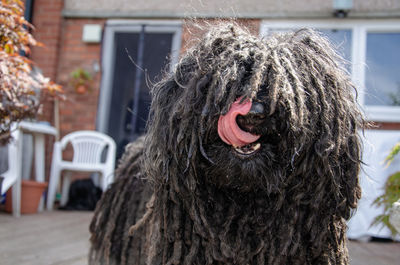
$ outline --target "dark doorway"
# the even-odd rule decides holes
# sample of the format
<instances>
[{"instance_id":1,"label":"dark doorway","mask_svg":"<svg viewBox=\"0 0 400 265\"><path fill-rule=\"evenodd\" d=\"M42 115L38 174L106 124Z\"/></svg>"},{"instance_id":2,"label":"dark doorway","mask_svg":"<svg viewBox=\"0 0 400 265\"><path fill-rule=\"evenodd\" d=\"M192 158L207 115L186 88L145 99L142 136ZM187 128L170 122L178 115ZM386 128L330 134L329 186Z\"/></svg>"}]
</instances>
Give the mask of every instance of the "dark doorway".
<instances>
[{"instance_id":1,"label":"dark doorway","mask_svg":"<svg viewBox=\"0 0 400 265\"><path fill-rule=\"evenodd\" d=\"M114 32L113 37L113 51L114 55L111 62L114 66L111 70L111 78L110 82L111 90L109 101L108 121L105 130L117 143L117 157L119 158L122 154L126 145L144 133L151 100L149 92L149 87L160 79L164 73L169 70L170 60L170 56L173 46L175 32L161 32L147 31L143 25L140 32Z\"/></svg>"}]
</instances>

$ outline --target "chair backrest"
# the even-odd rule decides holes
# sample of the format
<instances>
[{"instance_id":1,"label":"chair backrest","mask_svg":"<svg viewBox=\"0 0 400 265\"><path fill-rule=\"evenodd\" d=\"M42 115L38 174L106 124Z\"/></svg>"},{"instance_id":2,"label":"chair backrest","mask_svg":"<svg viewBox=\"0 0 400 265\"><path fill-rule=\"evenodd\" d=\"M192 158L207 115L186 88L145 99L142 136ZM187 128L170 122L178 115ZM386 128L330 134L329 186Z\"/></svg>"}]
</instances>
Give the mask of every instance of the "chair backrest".
<instances>
[{"instance_id":1,"label":"chair backrest","mask_svg":"<svg viewBox=\"0 0 400 265\"><path fill-rule=\"evenodd\" d=\"M109 136L99 132L95 131L77 131L64 136L60 142L61 144L61 149L65 149L69 142L71 144L74 152L72 162L82 164L100 164L104 148L108 147L106 157L105 164L110 159L115 159L115 155L114 155L116 147L115 141Z\"/></svg>"}]
</instances>

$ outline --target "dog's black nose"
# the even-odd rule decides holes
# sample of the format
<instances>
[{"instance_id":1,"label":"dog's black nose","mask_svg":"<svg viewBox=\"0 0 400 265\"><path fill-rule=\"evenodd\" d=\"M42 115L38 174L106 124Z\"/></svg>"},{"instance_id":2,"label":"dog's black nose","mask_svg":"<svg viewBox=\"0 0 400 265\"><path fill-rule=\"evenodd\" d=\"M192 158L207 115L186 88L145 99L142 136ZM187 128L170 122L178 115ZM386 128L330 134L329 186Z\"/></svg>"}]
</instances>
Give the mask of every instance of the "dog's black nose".
<instances>
[{"instance_id":1,"label":"dog's black nose","mask_svg":"<svg viewBox=\"0 0 400 265\"><path fill-rule=\"evenodd\" d=\"M246 115L252 115L254 118L259 119L264 119L265 117L265 108L263 104L259 102L252 102L252 106L248 114Z\"/></svg>"},{"instance_id":2,"label":"dog's black nose","mask_svg":"<svg viewBox=\"0 0 400 265\"><path fill-rule=\"evenodd\" d=\"M266 116L265 112L265 108L263 104L259 102L253 102L250 111L245 115L244 116L240 115L237 116L236 121L240 128L248 132L255 133L257 132L257 127L259 127L265 120Z\"/></svg>"}]
</instances>

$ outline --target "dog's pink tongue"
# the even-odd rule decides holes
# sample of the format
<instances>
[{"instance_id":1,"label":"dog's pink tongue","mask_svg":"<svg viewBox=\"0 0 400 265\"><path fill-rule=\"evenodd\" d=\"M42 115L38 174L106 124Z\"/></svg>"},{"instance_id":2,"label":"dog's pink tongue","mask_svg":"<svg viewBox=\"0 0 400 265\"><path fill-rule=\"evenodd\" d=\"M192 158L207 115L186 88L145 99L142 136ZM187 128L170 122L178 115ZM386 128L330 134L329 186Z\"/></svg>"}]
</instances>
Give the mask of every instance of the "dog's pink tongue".
<instances>
[{"instance_id":1,"label":"dog's pink tongue","mask_svg":"<svg viewBox=\"0 0 400 265\"><path fill-rule=\"evenodd\" d=\"M218 123L218 133L221 139L226 143L235 147L239 147L247 145L254 142L259 139L260 136L251 134L251 133L243 131L236 122L236 117L239 115L246 115L250 110L252 105L251 101L243 102L245 103L241 104L240 103L241 98L240 98L234 102L226 115L220 115Z\"/></svg>"}]
</instances>

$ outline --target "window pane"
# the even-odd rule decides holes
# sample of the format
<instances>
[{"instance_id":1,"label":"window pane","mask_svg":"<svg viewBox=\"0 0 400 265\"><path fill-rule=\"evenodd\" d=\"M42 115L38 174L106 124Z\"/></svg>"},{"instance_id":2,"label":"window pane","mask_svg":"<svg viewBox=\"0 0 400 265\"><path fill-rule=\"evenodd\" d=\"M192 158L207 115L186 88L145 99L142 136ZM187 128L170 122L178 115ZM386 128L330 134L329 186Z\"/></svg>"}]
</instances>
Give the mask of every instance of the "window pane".
<instances>
[{"instance_id":1,"label":"window pane","mask_svg":"<svg viewBox=\"0 0 400 265\"><path fill-rule=\"evenodd\" d=\"M318 29L321 33L329 39L337 51L348 63L346 66L347 69L350 70L351 55L352 37L352 31L349 29L342 30L334 29Z\"/></svg>"},{"instance_id":2,"label":"window pane","mask_svg":"<svg viewBox=\"0 0 400 265\"><path fill-rule=\"evenodd\" d=\"M345 68L350 74L351 70L351 63L352 55L351 57L352 35L352 29L314 29L319 32L324 36L329 39L329 40L337 52L345 59L346 63ZM299 29L279 28L272 28L267 30L269 34L276 32L281 32L294 31Z\"/></svg>"},{"instance_id":3,"label":"window pane","mask_svg":"<svg viewBox=\"0 0 400 265\"><path fill-rule=\"evenodd\" d=\"M400 33L367 33L366 72L366 90L365 103L366 105L389 106L400 106Z\"/></svg>"}]
</instances>

